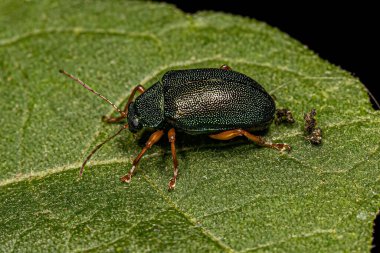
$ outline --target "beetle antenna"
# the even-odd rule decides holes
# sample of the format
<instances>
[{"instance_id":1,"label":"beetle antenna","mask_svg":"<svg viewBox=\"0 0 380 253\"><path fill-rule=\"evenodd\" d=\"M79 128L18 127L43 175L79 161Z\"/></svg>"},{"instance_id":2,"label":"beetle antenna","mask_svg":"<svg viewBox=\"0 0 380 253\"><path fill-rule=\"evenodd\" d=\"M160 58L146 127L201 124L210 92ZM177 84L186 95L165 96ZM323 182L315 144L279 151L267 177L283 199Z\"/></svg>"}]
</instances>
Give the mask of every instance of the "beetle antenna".
<instances>
[{"instance_id":1,"label":"beetle antenna","mask_svg":"<svg viewBox=\"0 0 380 253\"><path fill-rule=\"evenodd\" d=\"M97 92L90 87L78 78L72 75L61 69L60 68L59 72L65 75L74 80L80 84L85 88L98 96L107 102L115 108L122 116L126 116L126 113L121 110L113 103L111 101L101 94Z\"/></svg>"},{"instance_id":2,"label":"beetle antenna","mask_svg":"<svg viewBox=\"0 0 380 253\"><path fill-rule=\"evenodd\" d=\"M118 130L115 134L109 137L104 141L96 146L86 158L83 163L81 167L79 175L82 176L84 169L84 168L86 164L97 150L98 150L106 143L121 133L123 130L128 128L128 124L124 125L123 126L123 127Z\"/></svg>"}]
</instances>

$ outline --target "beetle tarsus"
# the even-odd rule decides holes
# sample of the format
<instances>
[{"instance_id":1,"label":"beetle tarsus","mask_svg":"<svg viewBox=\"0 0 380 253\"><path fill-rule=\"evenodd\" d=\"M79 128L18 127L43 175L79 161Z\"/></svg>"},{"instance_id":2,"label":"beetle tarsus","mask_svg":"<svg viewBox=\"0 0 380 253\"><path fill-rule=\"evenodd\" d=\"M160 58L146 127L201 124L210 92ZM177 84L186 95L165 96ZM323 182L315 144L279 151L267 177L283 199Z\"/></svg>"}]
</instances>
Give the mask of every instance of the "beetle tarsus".
<instances>
[{"instance_id":1,"label":"beetle tarsus","mask_svg":"<svg viewBox=\"0 0 380 253\"><path fill-rule=\"evenodd\" d=\"M168 187L168 191L174 190L176 183L176 177L173 177L169 182Z\"/></svg>"},{"instance_id":2,"label":"beetle tarsus","mask_svg":"<svg viewBox=\"0 0 380 253\"><path fill-rule=\"evenodd\" d=\"M128 174L123 176L123 177L120 178L121 182L126 183L130 183L131 179L131 176L128 172Z\"/></svg>"},{"instance_id":3,"label":"beetle tarsus","mask_svg":"<svg viewBox=\"0 0 380 253\"><path fill-rule=\"evenodd\" d=\"M131 180L131 178L140 160L146 151L152 147L155 143L159 141L159 140L162 136L164 132L163 130L158 130L152 134L147 141L145 146L139 154L135 159L132 164L133 165L131 169L128 174L120 178L121 181L129 183Z\"/></svg>"},{"instance_id":4,"label":"beetle tarsus","mask_svg":"<svg viewBox=\"0 0 380 253\"><path fill-rule=\"evenodd\" d=\"M290 152L291 150L291 146L285 143L276 143L274 144L270 144L269 148L270 147L271 147L280 151L280 152L284 152L285 151Z\"/></svg>"},{"instance_id":5,"label":"beetle tarsus","mask_svg":"<svg viewBox=\"0 0 380 253\"><path fill-rule=\"evenodd\" d=\"M128 173L128 174L125 175L120 178L121 181L126 183L130 183L133 173L136 167L135 164Z\"/></svg>"}]
</instances>

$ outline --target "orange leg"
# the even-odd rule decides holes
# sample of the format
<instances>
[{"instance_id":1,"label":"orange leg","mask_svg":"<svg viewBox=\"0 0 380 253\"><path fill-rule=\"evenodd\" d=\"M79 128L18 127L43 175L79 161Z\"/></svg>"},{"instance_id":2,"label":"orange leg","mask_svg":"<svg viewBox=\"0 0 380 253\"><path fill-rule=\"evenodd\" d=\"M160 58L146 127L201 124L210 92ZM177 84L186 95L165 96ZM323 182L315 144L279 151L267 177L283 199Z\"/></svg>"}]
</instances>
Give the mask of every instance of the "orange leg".
<instances>
[{"instance_id":1,"label":"orange leg","mask_svg":"<svg viewBox=\"0 0 380 253\"><path fill-rule=\"evenodd\" d=\"M267 141L263 138L259 136L254 135L245 130L241 129L235 129L233 130L228 130L220 133L209 135L210 138L221 140L229 140L239 136L244 136L248 138L250 140L261 146L269 147L281 151L290 150L291 148L288 144L282 143L272 143Z\"/></svg>"},{"instance_id":2,"label":"orange leg","mask_svg":"<svg viewBox=\"0 0 380 253\"><path fill-rule=\"evenodd\" d=\"M133 161L131 170L127 174L120 178L121 181L123 182L127 182L129 183L131 179L133 173L140 160L146 151L159 141L162 136L163 136L164 132L163 130L158 130L151 135L145 145L145 146L139 154Z\"/></svg>"},{"instance_id":3,"label":"orange leg","mask_svg":"<svg viewBox=\"0 0 380 253\"><path fill-rule=\"evenodd\" d=\"M221 66L220 69L227 70L231 70L233 69L229 66L225 64Z\"/></svg>"},{"instance_id":4,"label":"orange leg","mask_svg":"<svg viewBox=\"0 0 380 253\"><path fill-rule=\"evenodd\" d=\"M126 118L129 105L132 101L137 91L138 91L141 93L145 92L145 88L141 85L137 85L132 91L127 103L125 106L123 111L125 114L118 117L112 117L104 116L102 117L102 121L109 123L114 123L119 122Z\"/></svg>"},{"instance_id":5,"label":"orange leg","mask_svg":"<svg viewBox=\"0 0 380 253\"><path fill-rule=\"evenodd\" d=\"M171 147L171 151L173 160L174 170L173 176L171 180L169 181L168 190L173 190L176 184L176 180L178 175L178 161L176 156L175 141L175 129L173 128L171 128L168 133L169 143L170 141Z\"/></svg>"}]
</instances>

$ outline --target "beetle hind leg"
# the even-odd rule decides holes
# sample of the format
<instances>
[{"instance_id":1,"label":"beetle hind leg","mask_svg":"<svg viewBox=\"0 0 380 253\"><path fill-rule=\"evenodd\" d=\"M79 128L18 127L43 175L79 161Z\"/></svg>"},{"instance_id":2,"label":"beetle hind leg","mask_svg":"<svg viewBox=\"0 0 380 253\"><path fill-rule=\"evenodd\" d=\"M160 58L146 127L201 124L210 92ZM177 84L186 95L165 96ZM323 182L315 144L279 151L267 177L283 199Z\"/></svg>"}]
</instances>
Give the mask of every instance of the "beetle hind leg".
<instances>
[{"instance_id":1,"label":"beetle hind leg","mask_svg":"<svg viewBox=\"0 0 380 253\"><path fill-rule=\"evenodd\" d=\"M131 170L125 175L120 178L120 181L129 183L131 180L131 178L140 160L146 151L151 148L154 144L158 142L163 135L163 130L159 130L155 132L149 137L149 138L144 147L137 157L133 161Z\"/></svg>"},{"instance_id":2,"label":"beetle hind leg","mask_svg":"<svg viewBox=\"0 0 380 253\"><path fill-rule=\"evenodd\" d=\"M292 149L291 148L288 144L284 143L272 143L259 136L254 135L245 130L241 129L235 129L233 130L229 130L215 134L212 134L208 136L211 138L221 140L229 140L239 136L244 136L248 138L250 140L261 146L269 147L280 151L289 151Z\"/></svg>"}]
</instances>

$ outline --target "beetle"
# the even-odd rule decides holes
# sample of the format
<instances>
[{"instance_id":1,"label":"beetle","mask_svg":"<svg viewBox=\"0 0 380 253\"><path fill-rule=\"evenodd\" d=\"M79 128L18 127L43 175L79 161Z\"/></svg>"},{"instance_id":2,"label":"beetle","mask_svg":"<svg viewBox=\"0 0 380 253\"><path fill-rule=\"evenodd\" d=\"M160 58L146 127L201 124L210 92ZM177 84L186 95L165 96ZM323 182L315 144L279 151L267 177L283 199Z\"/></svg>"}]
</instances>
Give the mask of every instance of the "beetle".
<instances>
[{"instance_id":1,"label":"beetle","mask_svg":"<svg viewBox=\"0 0 380 253\"><path fill-rule=\"evenodd\" d=\"M120 117L109 117L103 116L102 120L109 123L113 123L127 120L120 130L95 147L83 162L80 172L81 177L87 162L96 151L104 144L128 128L133 134L144 128L156 129L151 135L142 150L132 163L132 167L128 173L120 178L122 182L129 182L140 160L146 151L159 141L167 130L170 143L174 169L173 176L169 182L168 189L173 190L176 184L178 173L178 163L175 146L176 136L176 131L181 131L191 135L205 135L218 140L229 140L239 136L244 136L258 145L268 147L282 151L288 151L292 148L286 143L272 143L250 132L267 129L273 121L276 109L274 101L261 85L251 78L243 74L232 70L228 65L224 65L219 68L207 68L180 70L172 70L165 73L160 80L147 89L138 84L132 91L123 111L121 110L107 98L95 91L76 77L62 70L60 72L79 83L88 90L94 93L110 104L120 113ZM141 94L134 99L137 92Z\"/></svg>"}]
</instances>

